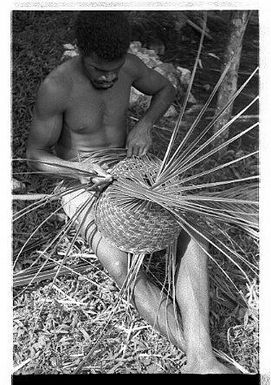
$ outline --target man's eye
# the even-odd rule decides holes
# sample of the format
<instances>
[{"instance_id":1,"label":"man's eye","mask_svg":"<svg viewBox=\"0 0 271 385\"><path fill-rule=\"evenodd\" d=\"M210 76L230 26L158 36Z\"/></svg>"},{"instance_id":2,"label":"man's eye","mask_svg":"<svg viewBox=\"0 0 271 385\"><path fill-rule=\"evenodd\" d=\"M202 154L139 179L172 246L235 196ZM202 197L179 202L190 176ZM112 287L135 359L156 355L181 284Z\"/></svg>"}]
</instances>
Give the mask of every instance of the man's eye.
<instances>
[{"instance_id":1,"label":"man's eye","mask_svg":"<svg viewBox=\"0 0 271 385\"><path fill-rule=\"evenodd\" d=\"M96 67L92 65L89 66L96 71L100 71L99 68Z\"/></svg>"},{"instance_id":2,"label":"man's eye","mask_svg":"<svg viewBox=\"0 0 271 385\"><path fill-rule=\"evenodd\" d=\"M94 68L95 70L101 74L103 74L103 75L107 74L107 72L95 67Z\"/></svg>"}]
</instances>

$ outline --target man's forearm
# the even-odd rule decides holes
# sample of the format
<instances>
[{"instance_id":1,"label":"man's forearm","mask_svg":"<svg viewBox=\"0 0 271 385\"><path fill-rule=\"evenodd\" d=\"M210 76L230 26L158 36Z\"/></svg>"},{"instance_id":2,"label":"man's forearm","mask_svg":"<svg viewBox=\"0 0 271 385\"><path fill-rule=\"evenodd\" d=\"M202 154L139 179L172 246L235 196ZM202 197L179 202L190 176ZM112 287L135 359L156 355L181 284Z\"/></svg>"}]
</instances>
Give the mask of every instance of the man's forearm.
<instances>
[{"instance_id":1,"label":"man's forearm","mask_svg":"<svg viewBox=\"0 0 271 385\"><path fill-rule=\"evenodd\" d=\"M35 150L29 149L27 152L28 163L31 168L40 171L48 173L55 175L70 177L78 179L79 175L78 176L79 172L75 170L72 170L72 168L76 167L75 163L70 161L64 160L45 150Z\"/></svg>"},{"instance_id":2,"label":"man's forearm","mask_svg":"<svg viewBox=\"0 0 271 385\"><path fill-rule=\"evenodd\" d=\"M151 126L157 122L165 113L168 109L174 100L176 95L174 87L172 85L168 85L170 86L165 87L158 93L152 97L150 105L148 109L145 114L141 120L141 122L147 125Z\"/></svg>"},{"instance_id":3,"label":"man's forearm","mask_svg":"<svg viewBox=\"0 0 271 385\"><path fill-rule=\"evenodd\" d=\"M149 150L151 146L152 142L151 133L151 129L155 123L167 110L173 101L175 96L175 91L173 87L169 84L161 89L160 91L153 96L150 106L143 118L139 120L135 127L131 130L127 138L126 144L127 150L127 158L133 155L140 156L146 154Z\"/></svg>"}]
</instances>

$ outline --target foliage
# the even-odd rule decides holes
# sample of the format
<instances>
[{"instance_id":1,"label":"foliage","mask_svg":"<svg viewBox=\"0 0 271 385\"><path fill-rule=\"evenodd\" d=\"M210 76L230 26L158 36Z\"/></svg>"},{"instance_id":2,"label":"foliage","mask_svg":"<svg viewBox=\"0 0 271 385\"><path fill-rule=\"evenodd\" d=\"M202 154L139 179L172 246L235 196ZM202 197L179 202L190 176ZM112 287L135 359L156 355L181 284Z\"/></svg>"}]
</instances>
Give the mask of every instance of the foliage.
<instances>
[{"instance_id":1,"label":"foliage","mask_svg":"<svg viewBox=\"0 0 271 385\"><path fill-rule=\"evenodd\" d=\"M20 373L72 373L87 350L90 342L97 335L107 320L117 295L117 289L79 236L67 261L73 273L71 277L59 276L53 286L47 281L37 282L28 287L15 289L14 310L14 359ZM13 151L16 158L24 157L27 133L31 117L31 113L38 85L48 72L58 64L63 52L63 44L73 40L70 27L75 16L73 12L18 12L13 13ZM221 256L217 255L221 267L231 276L241 292L240 297L236 296L235 290L224 278L223 274L216 264L211 263L210 268L212 272L211 291L211 319L212 337L215 347L229 354L247 370L251 372L257 372L257 326L258 282L252 280L256 276L241 260L240 264L250 279L250 286L235 265L228 264ZM123 302L109 325L106 338L98 344L93 360L83 369L88 373L151 373L160 371L170 373L178 372L185 360L182 354L156 333L151 333L147 324L136 316L131 308L127 313L127 304ZM27 268L37 260L42 261L41 252L48 246L47 235L51 235L55 228L63 225L63 219L56 210L54 215L39 228L31 242L34 250L28 249L23 252L17 265L18 271ZM17 250L24 244L33 228L48 217L48 212L57 209L58 205L54 202L30 212L14 225L14 242ZM225 159L211 158L195 166L193 172L199 173L222 162L235 159L237 150L245 155L253 148L257 147L257 133L251 132L250 137L246 136L246 141L241 138L230 147L225 155ZM216 233L218 237L224 236L226 242L232 245L257 269L257 246L242 232L232 228L225 233ZM28 193L36 191L51 193L54 182L38 176L28 176L25 172L27 167L21 163L15 163L14 171L20 173L19 178L26 182ZM175 122L163 118L159 124L163 129L154 132L154 152L164 153ZM218 62L204 50L202 59L203 67L197 72L196 83L193 91L204 103L206 94L201 86L207 84L202 72L210 72L215 81L212 71L206 71L208 61ZM257 172L257 159L248 158L226 171L219 172L222 179L236 174L243 175L243 172ZM59 262L72 242L74 230L70 227L53 255L54 264L51 273L55 272ZM162 282L163 260L154 258L151 265L155 272L150 274L152 278ZM23 207L29 207L27 203L15 201L13 206L16 213ZM195 55L192 48L198 46L198 40L194 44L186 43L192 47L188 61L193 62ZM241 350L240 346L243 336L247 338L246 349ZM186 60L176 48L175 54L179 59L176 63ZM86 269L86 274L76 272L83 262ZM193 135L197 136L206 120L202 119L201 123ZM179 144L185 133L179 132L176 141ZM131 110L135 119L139 117L136 110ZM232 231L234 241L226 236ZM236 125L235 131L244 129ZM229 329L227 342L225 334ZM247 294L252 293L253 301ZM39 242L38 249L34 241ZM46 243L41 245L42 238ZM172 49L166 55L172 54Z\"/></svg>"}]
</instances>

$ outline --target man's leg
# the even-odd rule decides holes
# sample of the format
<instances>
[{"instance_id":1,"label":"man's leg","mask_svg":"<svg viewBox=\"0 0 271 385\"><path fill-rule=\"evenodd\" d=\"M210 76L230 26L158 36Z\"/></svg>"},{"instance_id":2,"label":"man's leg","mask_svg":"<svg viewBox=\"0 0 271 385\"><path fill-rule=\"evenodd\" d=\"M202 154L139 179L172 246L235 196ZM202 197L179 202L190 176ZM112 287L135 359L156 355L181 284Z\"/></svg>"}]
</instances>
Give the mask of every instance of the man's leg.
<instances>
[{"instance_id":1,"label":"man's leg","mask_svg":"<svg viewBox=\"0 0 271 385\"><path fill-rule=\"evenodd\" d=\"M180 319L176 322L176 315L173 308L172 301L163 294L160 289L147 279L146 275L141 269L138 274L133 293L133 301L135 306L139 313L146 321L163 335L167 337L172 343L183 351L186 351L186 345L180 325ZM76 225L81 227L81 233L91 247L94 252L101 263L120 288L125 280L128 272L128 255L112 245L101 236L94 223L94 212L87 207L76 217ZM79 211L82 204L90 198L90 193L82 191L68 194L62 198L62 206L68 217L72 217L75 213Z\"/></svg>"},{"instance_id":2,"label":"man's leg","mask_svg":"<svg viewBox=\"0 0 271 385\"><path fill-rule=\"evenodd\" d=\"M141 268L137 275L135 284L133 290L133 303L142 318L143 318L152 326L163 335L167 337L174 345L185 351L186 347L182 332L180 334L180 325L176 320L176 316L173 310L172 301L163 294L159 288L149 281L144 271ZM100 233L91 226L87 230L86 238L100 262L117 284L119 288L121 288L127 276L128 270L128 254L119 250L102 237Z\"/></svg>"},{"instance_id":3,"label":"man's leg","mask_svg":"<svg viewBox=\"0 0 271 385\"><path fill-rule=\"evenodd\" d=\"M181 311L184 336L187 343L186 348L187 364L183 371L185 373L233 373L230 369L218 362L213 353L211 344L209 326L209 294L208 271L208 255L203 251L209 249L205 241L195 234L193 235L197 241L193 239L186 233L182 232L179 242L179 252L182 256L179 263L179 267L176 282L176 295L178 304Z\"/></svg>"},{"instance_id":4,"label":"man's leg","mask_svg":"<svg viewBox=\"0 0 271 385\"><path fill-rule=\"evenodd\" d=\"M140 270L134 287L133 298L134 304L139 313L143 318L176 346L187 353L187 372L197 373L201 360L208 362L208 370L222 374L225 367L217 362L212 353L209 335L208 298L206 257L204 252L186 237L182 245L181 253L184 253L178 270L176 290L177 301L181 309L183 321L184 334L181 327L180 318L176 321L176 316L172 302L165 294L161 294L161 290L148 280L144 272ZM128 266L128 255L106 241L97 230L93 222L94 216L93 212L85 208L77 218L77 224L81 224L81 232L89 243L103 266L115 281L120 288L127 277ZM70 216L78 209L84 200L84 194L79 199L75 198L71 204L66 201L70 199L70 195L63 200L64 210ZM204 374L206 366L202 367L202 371ZM86 221L86 212L88 216Z\"/></svg>"}]
</instances>

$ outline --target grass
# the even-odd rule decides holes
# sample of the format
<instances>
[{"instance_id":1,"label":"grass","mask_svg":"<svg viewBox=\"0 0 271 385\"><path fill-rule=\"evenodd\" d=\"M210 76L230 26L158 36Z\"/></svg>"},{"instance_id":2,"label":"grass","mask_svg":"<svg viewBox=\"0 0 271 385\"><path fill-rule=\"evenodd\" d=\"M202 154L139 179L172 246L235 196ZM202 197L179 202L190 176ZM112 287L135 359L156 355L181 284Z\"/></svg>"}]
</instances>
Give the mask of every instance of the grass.
<instances>
[{"instance_id":1,"label":"grass","mask_svg":"<svg viewBox=\"0 0 271 385\"><path fill-rule=\"evenodd\" d=\"M33 373L72 373L75 369L93 341L97 338L117 300L117 289L114 283L102 268L96 257L79 238L78 243L69 257L69 262L74 266L80 261L84 261L87 266L83 275L59 278L57 284L50 291L50 283L44 282L36 285L17 297L14 304L14 332L15 340L14 351L15 363L20 363L30 358L32 360L18 372L26 374ZM124 299L118 307L118 313L112 320L106 330L106 338L101 341L92 357L91 362L84 368L83 372L94 373L132 373L143 372L150 373L155 370L168 371L176 371L183 359L183 355L155 332L151 331L149 325L142 321ZM74 234L73 230L59 248L58 254L60 259ZM39 309L44 305L41 315ZM44 298L49 295L45 304Z\"/></svg>"},{"instance_id":2,"label":"grass","mask_svg":"<svg viewBox=\"0 0 271 385\"><path fill-rule=\"evenodd\" d=\"M70 275L59 276L51 289L51 281L36 282L22 292L22 287L14 288L14 364L17 374L44 373L73 373L106 322L117 296L116 287L83 240L79 236L66 263L75 272ZM14 14L13 39L13 151L15 158L24 157L27 134L37 87L42 79L58 64L63 52L63 44L72 41L71 28L74 12L24 12ZM215 263L210 262L211 290L211 333L214 347L228 354L250 373L258 372L258 281L248 267L240 263L252 282L248 284L236 266L230 264L213 250L217 261L231 277L241 293L239 297ZM184 355L142 321L130 306L123 299L106 330L106 337L99 343L91 360L83 369L82 373L178 373L185 360ZM16 265L17 273L35 262L48 243L49 237L62 227L65 219L59 211L38 230ZM56 201L33 211L15 223L13 239L15 256L35 228L59 205ZM221 159L213 157L194 168L194 172L200 172L216 165L223 161L235 159L238 152L245 154L257 146L257 133L252 132L230 146ZM14 162L15 177L26 183L26 193L51 193L56 182L46 178L26 174L27 168L23 162ZM243 233L230 228L231 239L225 239L251 263L258 265L258 247ZM157 124L165 129L154 131L154 153L160 153L165 150L174 124L173 120L163 119ZM257 174L257 158L249 158L225 171L225 179L231 175ZM59 264L72 241L75 231L72 227L58 246L53 258ZM149 273L151 278L163 281L164 260L158 255L151 260ZM14 211L27 207L30 202L14 201ZM200 100L205 98L200 83L193 92ZM204 68L197 73L197 82L204 82ZM141 109L130 111L135 118L141 117ZM244 128L240 123L234 126L237 132ZM207 47L202 56L207 61ZM83 275L80 268L83 264L85 271ZM136 122L131 119L128 125L132 125ZM186 122L194 117L186 116ZM182 133L176 142L181 141ZM196 41L192 46L198 46Z\"/></svg>"}]
</instances>

